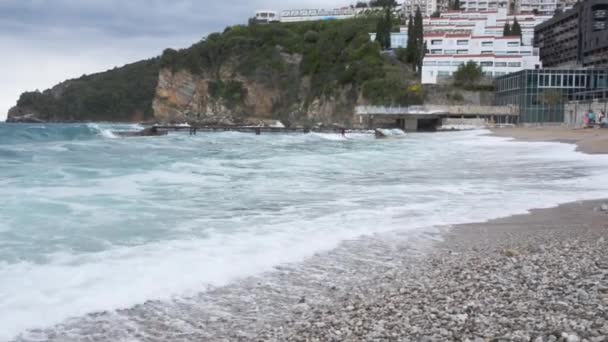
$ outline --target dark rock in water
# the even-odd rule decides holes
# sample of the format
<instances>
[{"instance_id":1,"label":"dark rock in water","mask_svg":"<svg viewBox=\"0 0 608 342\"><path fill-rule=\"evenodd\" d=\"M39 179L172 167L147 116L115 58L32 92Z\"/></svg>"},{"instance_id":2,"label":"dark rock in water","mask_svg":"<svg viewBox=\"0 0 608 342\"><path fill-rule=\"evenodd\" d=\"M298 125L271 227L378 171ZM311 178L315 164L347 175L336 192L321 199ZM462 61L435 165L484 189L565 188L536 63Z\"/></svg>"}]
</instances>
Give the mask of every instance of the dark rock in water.
<instances>
[{"instance_id":1,"label":"dark rock in water","mask_svg":"<svg viewBox=\"0 0 608 342\"><path fill-rule=\"evenodd\" d=\"M164 136L168 135L168 131L162 130L160 130L156 127L152 127L136 132L113 132L115 135L123 137L132 137L153 136Z\"/></svg>"},{"instance_id":2,"label":"dark rock in water","mask_svg":"<svg viewBox=\"0 0 608 342\"><path fill-rule=\"evenodd\" d=\"M26 110L18 107L14 107L9 110L8 115L6 122L15 123L43 123L47 121L39 118L40 115L36 112L32 110Z\"/></svg>"},{"instance_id":3,"label":"dark rock in water","mask_svg":"<svg viewBox=\"0 0 608 342\"><path fill-rule=\"evenodd\" d=\"M388 138L388 137L385 133L380 130L376 129L375 132L375 136L377 139L381 139Z\"/></svg>"}]
</instances>

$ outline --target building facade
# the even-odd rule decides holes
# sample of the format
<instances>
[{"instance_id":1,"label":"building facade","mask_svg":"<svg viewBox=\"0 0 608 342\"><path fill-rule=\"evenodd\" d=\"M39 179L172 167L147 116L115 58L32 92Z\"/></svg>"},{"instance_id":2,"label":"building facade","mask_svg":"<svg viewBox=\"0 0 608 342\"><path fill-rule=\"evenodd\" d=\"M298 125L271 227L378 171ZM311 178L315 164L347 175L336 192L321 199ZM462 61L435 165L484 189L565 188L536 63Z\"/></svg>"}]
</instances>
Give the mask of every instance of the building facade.
<instances>
[{"instance_id":1,"label":"building facade","mask_svg":"<svg viewBox=\"0 0 608 342\"><path fill-rule=\"evenodd\" d=\"M280 18L277 12L270 10L257 10L255 14L255 21L259 23L268 23L279 22Z\"/></svg>"},{"instance_id":2,"label":"building facade","mask_svg":"<svg viewBox=\"0 0 608 342\"><path fill-rule=\"evenodd\" d=\"M567 67L604 68L608 67L608 0L588 0L575 4L573 8L552 18L536 27L534 43L540 50L540 57L545 67Z\"/></svg>"},{"instance_id":3,"label":"building facade","mask_svg":"<svg viewBox=\"0 0 608 342\"><path fill-rule=\"evenodd\" d=\"M525 69L533 69L540 68L540 62L537 54L532 46L523 46L518 37L473 36L466 34L428 34L424 37L427 48L427 54L424 58L422 70L422 84L434 84L453 76L459 66L469 61L473 61L480 65L485 75L489 77L498 77Z\"/></svg>"},{"instance_id":4,"label":"building facade","mask_svg":"<svg viewBox=\"0 0 608 342\"><path fill-rule=\"evenodd\" d=\"M534 27L550 19L551 16L531 14L507 15L507 9L497 9L499 10L471 12L456 11L441 13L439 18L424 18L423 22L425 33L450 33L469 34L479 36L492 36L499 37L503 36L503 31L505 23L512 24L516 18L522 29L522 43L525 45L533 45ZM408 28L402 28L404 32Z\"/></svg>"},{"instance_id":5,"label":"building facade","mask_svg":"<svg viewBox=\"0 0 608 342\"><path fill-rule=\"evenodd\" d=\"M519 0L516 2L514 2L515 13L521 14L524 13L537 13L543 15L548 15L552 16L559 7L560 0Z\"/></svg>"},{"instance_id":6,"label":"building facade","mask_svg":"<svg viewBox=\"0 0 608 342\"><path fill-rule=\"evenodd\" d=\"M495 79L495 105L519 105L520 118L519 123L564 123L564 104L569 101L580 99L599 90L608 88L608 69L599 70L585 69L559 70L555 69L544 69L540 70L525 70L499 77Z\"/></svg>"},{"instance_id":7,"label":"building facade","mask_svg":"<svg viewBox=\"0 0 608 342\"><path fill-rule=\"evenodd\" d=\"M494 11L502 8L507 10L509 7L509 0L460 0L460 8L466 12L475 12L490 11Z\"/></svg>"},{"instance_id":8,"label":"building facade","mask_svg":"<svg viewBox=\"0 0 608 342\"><path fill-rule=\"evenodd\" d=\"M481 55L438 55L428 56L424 58L422 72L422 84L432 84L441 83L441 81L451 79L460 66L470 61L474 62L481 66L485 76L491 78L499 77L505 75L523 70L533 64L534 59L521 56L493 55L495 54Z\"/></svg>"},{"instance_id":9,"label":"building facade","mask_svg":"<svg viewBox=\"0 0 608 342\"><path fill-rule=\"evenodd\" d=\"M309 9L287 10L282 11L280 17L280 22L298 22L313 21L330 20L353 19L357 14L357 10L350 8L343 8L339 9L334 9L330 10L320 9Z\"/></svg>"},{"instance_id":10,"label":"building facade","mask_svg":"<svg viewBox=\"0 0 608 342\"><path fill-rule=\"evenodd\" d=\"M419 7L423 17L431 16L436 11L440 12L444 12L448 10L448 0L405 0L403 4L403 11L406 17L410 15L414 16Z\"/></svg>"}]
</instances>

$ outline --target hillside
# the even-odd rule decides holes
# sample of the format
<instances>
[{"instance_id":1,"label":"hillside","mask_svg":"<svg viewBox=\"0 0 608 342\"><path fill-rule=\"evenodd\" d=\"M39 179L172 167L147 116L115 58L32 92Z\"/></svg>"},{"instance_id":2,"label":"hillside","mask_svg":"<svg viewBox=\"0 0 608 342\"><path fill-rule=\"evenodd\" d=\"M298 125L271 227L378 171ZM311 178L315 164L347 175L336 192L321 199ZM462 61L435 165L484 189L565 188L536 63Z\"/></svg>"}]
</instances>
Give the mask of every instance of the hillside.
<instances>
[{"instance_id":1,"label":"hillside","mask_svg":"<svg viewBox=\"0 0 608 342\"><path fill-rule=\"evenodd\" d=\"M279 119L288 124L332 123L336 122L349 123L355 104L416 104L422 102L424 95L406 66L381 53L378 44L370 41L368 33L374 31L377 21L371 19L264 25L232 26L184 50L167 49L160 58L140 62L106 72L68 81L44 92L24 93L9 114L9 120L24 119L24 115L45 121L131 121L152 120L160 122L197 122L213 124L236 124L258 119Z\"/></svg>"},{"instance_id":2,"label":"hillside","mask_svg":"<svg viewBox=\"0 0 608 342\"><path fill-rule=\"evenodd\" d=\"M26 92L21 95L16 106L9 111L7 121L37 121L60 122L101 121L141 121L154 119L152 104L158 79L159 65L159 58L142 61L104 72L66 81L42 92Z\"/></svg>"}]
</instances>

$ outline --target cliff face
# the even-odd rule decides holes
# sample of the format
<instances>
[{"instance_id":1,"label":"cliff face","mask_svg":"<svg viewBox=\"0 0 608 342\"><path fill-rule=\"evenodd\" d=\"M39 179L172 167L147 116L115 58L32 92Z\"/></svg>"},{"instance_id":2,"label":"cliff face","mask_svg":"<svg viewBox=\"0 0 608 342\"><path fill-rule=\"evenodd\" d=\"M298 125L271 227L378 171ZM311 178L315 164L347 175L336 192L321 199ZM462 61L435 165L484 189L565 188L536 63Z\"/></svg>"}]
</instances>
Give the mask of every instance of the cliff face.
<instances>
[{"instance_id":1,"label":"cliff face","mask_svg":"<svg viewBox=\"0 0 608 342\"><path fill-rule=\"evenodd\" d=\"M300 67L302 55L281 54L285 68L280 72L268 72L262 77L254 73L253 77L241 75L235 67L236 63L225 63L217 74L207 73L196 75L186 70L174 71L167 67L160 71L153 107L155 119L160 122L167 123L193 122L211 125L255 124L268 119L280 120L289 125L320 123L327 124L338 123L349 124L359 94L353 94L349 86L339 90L339 96L314 96L311 91L309 78L301 76ZM217 91L218 88L232 88L227 91Z\"/></svg>"}]
</instances>

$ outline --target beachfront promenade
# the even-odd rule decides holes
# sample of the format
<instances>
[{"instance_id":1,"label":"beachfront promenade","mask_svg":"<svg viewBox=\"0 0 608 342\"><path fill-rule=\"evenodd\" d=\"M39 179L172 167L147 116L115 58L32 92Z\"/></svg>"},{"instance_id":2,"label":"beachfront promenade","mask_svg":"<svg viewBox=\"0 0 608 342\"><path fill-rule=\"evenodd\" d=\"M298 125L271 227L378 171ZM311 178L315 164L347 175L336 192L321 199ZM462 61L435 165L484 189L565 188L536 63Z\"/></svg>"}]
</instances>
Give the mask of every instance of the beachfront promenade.
<instances>
[{"instance_id":1,"label":"beachfront promenade","mask_svg":"<svg viewBox=\"0 0 608 342\"><path fill-rule=\"evenodd\" d=\"M355 108L355 113L356 121L368 128L373 128L379 125L385 125L392 122L395 126L403 129L407 131L415 131L421 129L432 129L440 126L443 119L459 118L464 119L484 119L490 122L505 123L516 123L519 115L519 108L516 106L492 106L470 105L420 105L418 106L395 107L385 106L359 106Z\"/></svg>"}]
</instances>

